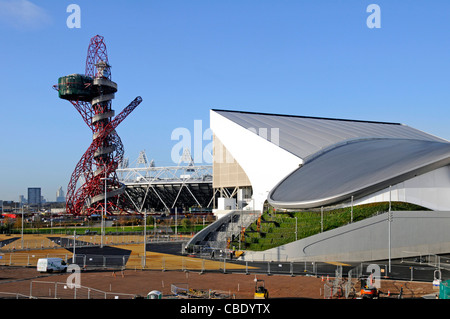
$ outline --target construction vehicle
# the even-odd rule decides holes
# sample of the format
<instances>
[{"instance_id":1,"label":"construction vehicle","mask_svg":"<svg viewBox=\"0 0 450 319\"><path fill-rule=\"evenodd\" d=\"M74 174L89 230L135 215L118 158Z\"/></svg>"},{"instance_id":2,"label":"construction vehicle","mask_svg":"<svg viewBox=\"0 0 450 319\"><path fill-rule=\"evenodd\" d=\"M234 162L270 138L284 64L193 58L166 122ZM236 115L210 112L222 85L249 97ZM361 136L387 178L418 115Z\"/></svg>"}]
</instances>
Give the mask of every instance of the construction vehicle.
<instances>
[{"instance_id":1,"label":"construction vehicle","mask_svg":"<svg viewBox=\"0 0 450 319\"><path fill-rule=\"evenodd\" d=\"M372 286L365 286L361 288L360 294L361 298L370 298L368 299L378 298L379 294L379 292L377 288Z\"/></svg>"},{"instance_id":2,"label":"construction vehicle","mask_svg":"<svg viewBox=\"0 0 450 319\"><path fill-rule=\"evenodd\" d=\"M255 288L254 299L267 299L269 298L269 294L267 289L265 288L265 284L264 280L256 279L255 277Z\"/></svg>"},{"instance_id":3,"label":"construction vehicle","mask_svg":"<svg viewBox=\"0 0 450 319\"><path fill-rule=\"evenodd\" d=\"M366 287L362 289L360 293L362 298L377 298L378 296L378 290L374 287Z\"/></svg>"},{"instance_id":4,"label":"construction vehicle","mask_svg":"<svg viewBox=\"0 0 450 319\"><path fill-rule=\"evenodd\" d=\"M360 282L361 286L360 295L361 298L367 298L371 299L380 297L379 296L379 292L378 289L374 286L372 284L372 276L369 276L367 280L361 279Z\"/></svg>"}]
</instances>

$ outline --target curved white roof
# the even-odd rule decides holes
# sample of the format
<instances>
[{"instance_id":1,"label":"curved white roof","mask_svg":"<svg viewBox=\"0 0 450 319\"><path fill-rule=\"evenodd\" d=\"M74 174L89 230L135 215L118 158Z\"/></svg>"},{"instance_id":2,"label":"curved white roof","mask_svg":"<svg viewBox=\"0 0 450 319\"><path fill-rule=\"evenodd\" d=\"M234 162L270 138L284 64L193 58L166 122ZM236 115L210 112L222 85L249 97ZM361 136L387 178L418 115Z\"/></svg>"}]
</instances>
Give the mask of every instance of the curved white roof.
<instances>
[{"instance_id":1,"label":"curved white roof","mask_svg":"<svg viewBox=\"0 0 450 319\"><path fill-rule=\"evenodd\" d=\"M275 207L299 209L304 208L311 208L334 204L349 200L351 196L358 198L438 168L450 164L450 143L430 140L424 140L397 138L377 138L375 139L360 139L338 144L312 157L301 167L288 176L272 189L268 196L269 203Z\"/></svg>"},{"instance_id":2,"label":"curved white roof","mask_svg":"<svg viewBox=\"0 0 450 319\"><path fill-rule=\"evenodd\" d=\"M212 111L221 115L231 121L247 129L254 128L258 134L263 129L267 129L267 140L274 142L270 135L272 129L279 129L279 135L276 141L279 147L302 159L312 155L317 152L342 141L363 138L393 138L414 139L445 142L444 140L402 124L396 123L365 121L311 117L287 115L221 110L214 110Z\"/></svg>"},{"instance_id":3,"label":"curved white roof","mask_svg":"<svg viewBox=\"0 0 450 319\"><path fill-rule=\"evenodd\" d=\"M423 162L411 162L395 150L389 149L388 145L396 140L399 145L398 150L405 148L406 153L420 149L423 153L420 158L426 162L437 160L433 157L434 151L444 151L450 143L445 140L426 133L403 124L395 123L339 119L272 114L211 109L210 124L214 133L246 173L253 188L253 201L256 208L260 210L266 200L276 207L294 208L320 206L354 195L362 195L361 190L372 190L376 189L370 182L382 183L393 182L390 173L398 174L397 168L415 171L414 163L426 166ZM376 162L369 165L375 175L370 177L371 171L360 170L361 176L352 175L356 170L345 165L358 158L368 163L379 155L375 150L384 145L387 158L383 160L384 154ZM373 158L364 158L362 151L357 150L356 145L367 147L367 154L375 151ZM384 177L382 167L376 166L382 163L388 164L389 159L393 160L389 172ZM335 157L340 147L351 155ZM395 156L399 156L400 166L395 166ZM322 161L327 160L327 165L317 165ZM345 180L350 176L355 176L354 180ZM344 189L344 182L348 182L348 189ZM298 170L299 164L304 166Z\"/></svg>"}]
</instances>

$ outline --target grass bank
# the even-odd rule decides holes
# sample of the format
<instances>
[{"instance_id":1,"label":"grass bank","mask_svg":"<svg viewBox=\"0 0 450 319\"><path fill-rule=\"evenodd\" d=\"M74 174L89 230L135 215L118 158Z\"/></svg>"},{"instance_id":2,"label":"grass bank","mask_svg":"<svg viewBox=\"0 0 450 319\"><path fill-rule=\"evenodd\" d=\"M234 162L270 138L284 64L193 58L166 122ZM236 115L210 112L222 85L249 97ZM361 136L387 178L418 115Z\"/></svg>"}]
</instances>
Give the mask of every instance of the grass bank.
<instances>
[{"instance_id":1,"label":"grass bank","mask_svg":"<svg viewBox=\"0 0 450 319\"><path fill-rule=\"evenodd\" d=\"M322 214L320 210L316 211L282 212L277 212L272 208L267 211L255 222L245 229L240 236L236 236L232 241L231 246L237 248L240 244L241 249L260 251L272 248L298 240L323 232L343 226L352 222L356 222L373 216L387 212L389 208L389 202L378 203L354 206L352 211L351 207L335 209L326 211ZM418 211L429 210L420 206L402 202L391 202L391 211Z\"/></svg>"}]
</instances>

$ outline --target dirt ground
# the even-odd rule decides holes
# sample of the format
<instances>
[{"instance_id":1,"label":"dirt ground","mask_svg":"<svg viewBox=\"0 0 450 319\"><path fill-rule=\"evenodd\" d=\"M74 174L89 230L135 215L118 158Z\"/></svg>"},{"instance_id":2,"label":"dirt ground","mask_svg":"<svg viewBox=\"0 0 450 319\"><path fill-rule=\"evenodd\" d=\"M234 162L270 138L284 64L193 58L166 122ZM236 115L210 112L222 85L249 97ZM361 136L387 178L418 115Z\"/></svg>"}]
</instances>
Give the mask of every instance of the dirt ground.
<instances>
[{"instance_id":1,"label":"dirt ground","mask_svg":"<svg viewBox=\"0 0 450 319\"><path fill-rule=\"evenodd\" d=\"M143 253L143 245L128 245L113 245L117 248L131 251L127 264L127 269L122 272L86 270L80 273L81 286L109 293L118 293L145 296L152 290L159 290L166 296L171 295L171 284L199 290L216 290L228 292L237 299L253 299L256 278L265 282L265 286L269 292L269 298L295 298L324 299L325 289L328 282L322 278L304 276L272 275L252 274L248 275L233 273L224 274L219 271L221 263L217 261L206 260L203 264L199 259L183 257L169 253L147 252L149 270L140 270ZM24 246L35 250L29 250L21 252L8 252L20 241L13 241L2 248L6 251L2 257L5 262L11 260L15 266L0 266L0 298L4 297L6 293L30 295L32 281L46 281L66 283L69 274L41 274L37 271L35 266L23 267L25 265L36 265L38 258L45 257L49 254L54 257L71 258L72 254L70 250L59 248L45 236L37 236L29 235L24 238ZM397 298L402 289L404 298L415 298L439 292L429 283L390 281L382 280L380 289L387 298L388 291L391 298ZM243 269L243 265L228 263L227 268L231 273L233 269ZM56 247L48 249L36 249L40 247ZM199 274L203 266L207 272ZM192 269L188 272L178 271L181 269ZM6 240L12 237L0 237L0 240ZM183 262L186 268L182 268Z\"/></svg>"},{"instance_id":2,"label":"dirt ground","mask_svg":"<svg viewBox=\"0 0 450 319\"><path fill-rule=\"evenodd\" d=\"M159 290L166 296L170 295L171 284L188 287L193 289L218 290L228 292L237 299L253 299L255 283L255 278L264 280L269 293L269 298L301 298L324 299L324 285L328 283L321 278L304 276L256 275L212 273L208 272L201 274L197 272L137 270L126 270L122 271L87 271L81 273L81 286L97 289L102 291L145 296L152 290ZM13 267L0 267L0 292L18 293L25 295L30 295L30 281L47 281L65 283L69 274L58 274L50 275L38 273L35 268ZM396 298L402 286L404 298L414 298L437 292L430 283L404 282L394 281L382 281L380 290L386 293L390 292L392 298Z\"/></svg>"}]
</instances>

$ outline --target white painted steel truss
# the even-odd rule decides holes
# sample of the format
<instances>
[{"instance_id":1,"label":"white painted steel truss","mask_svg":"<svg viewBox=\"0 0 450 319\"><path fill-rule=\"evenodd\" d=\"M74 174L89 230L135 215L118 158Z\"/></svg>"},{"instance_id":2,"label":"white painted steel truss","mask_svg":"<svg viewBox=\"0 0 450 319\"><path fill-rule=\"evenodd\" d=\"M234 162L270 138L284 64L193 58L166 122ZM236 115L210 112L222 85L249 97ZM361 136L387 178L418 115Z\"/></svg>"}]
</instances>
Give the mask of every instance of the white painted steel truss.
<instances>
[{"instance_id":1,"label":"white painted steel truss","mask_svg":"<svg viewBox=\"0 0 450 319\"><path fill-rule=\"evenodd\" d=\"M138 212L144 209L157 210L163 209L167 211L175 207L189 207L193 206L205 208L213 206L214 193L212 187L212 165L202 165L196 166L191 163L186 165L159 167L147 166L149 167L123 168L117 169L117 173L120 181L126 186L126 193L132 202Z\"/></svg>"}]
</instances>

